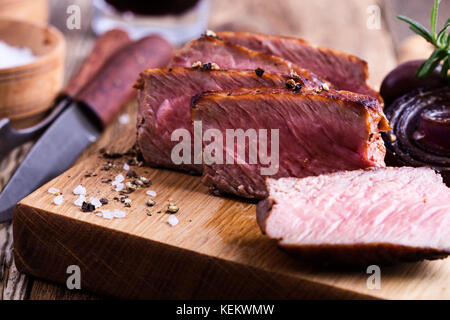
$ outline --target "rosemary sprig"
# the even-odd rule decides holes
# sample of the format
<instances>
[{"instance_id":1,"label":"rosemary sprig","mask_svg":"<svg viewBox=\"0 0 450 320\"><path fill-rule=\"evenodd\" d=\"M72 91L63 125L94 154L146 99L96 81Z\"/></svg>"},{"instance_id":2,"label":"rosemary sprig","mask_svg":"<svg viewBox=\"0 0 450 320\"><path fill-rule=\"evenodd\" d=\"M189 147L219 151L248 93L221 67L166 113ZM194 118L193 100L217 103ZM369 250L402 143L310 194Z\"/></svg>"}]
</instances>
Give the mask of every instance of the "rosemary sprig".
<instances>
[{"instance_id":1,"label":"rosemary sprig","mask_svg":"<svg viewBox=\"0 0 450 320\"><path fill-rule=\"evenodd\" d=\"M449 68L450 70L450 35L447 31L450 27L450 18L445 22L443 29L437 32L438 7L441 0L435 0L433 8L431 12L431 32L424 27L423 25L416 21L407 17L400 15L397 18L408 23L410 25L410 29L421 36L427 41L431 43L436 48L430 56L419 68L416 75L418 77L426 77L432 74L435 69L441 64L441 76L448 81L450 81Z\"/></svg>"}]
</instances>

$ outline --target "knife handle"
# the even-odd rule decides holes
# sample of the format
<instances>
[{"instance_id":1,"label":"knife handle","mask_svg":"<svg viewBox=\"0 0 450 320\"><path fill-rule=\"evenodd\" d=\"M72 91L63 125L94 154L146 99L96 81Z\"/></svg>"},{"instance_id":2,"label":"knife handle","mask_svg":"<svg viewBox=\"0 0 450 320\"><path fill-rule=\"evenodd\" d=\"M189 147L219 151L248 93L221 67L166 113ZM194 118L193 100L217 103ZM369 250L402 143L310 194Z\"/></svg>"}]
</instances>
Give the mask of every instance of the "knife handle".
<instances>
[{"instance_id":1,"label":"knife handle","mask_svg":"<svg viewBox=\"0 0 450 320\"><path fill-rule=\"evenodd\" d=\"M110 124L118 114L122 108L135 94L133 87L140 73L146 68L161 68L166 66L171 58L173 51L172 45L159 36L151 35L132 43L118 50L105 64L95 77L85 86L77 97L77 100L95 114L100 121L103 128Z\"/></svg>"},{"instance_id":2,"label":"knife handle","mask_svg":"<svg viewBox=\"0 0 450 320\"><path fill-rule=\"evenodd\" d=\"M119 29L112 29L99 37L96 42L90 54L84 61L77 73L72 77L62 93L63 95L67 95L74 98L89 81L100 69L105 62L111 57L114 52L128 44L131 43L131 39L126 32Z\"/></svg>"}]
</instances>

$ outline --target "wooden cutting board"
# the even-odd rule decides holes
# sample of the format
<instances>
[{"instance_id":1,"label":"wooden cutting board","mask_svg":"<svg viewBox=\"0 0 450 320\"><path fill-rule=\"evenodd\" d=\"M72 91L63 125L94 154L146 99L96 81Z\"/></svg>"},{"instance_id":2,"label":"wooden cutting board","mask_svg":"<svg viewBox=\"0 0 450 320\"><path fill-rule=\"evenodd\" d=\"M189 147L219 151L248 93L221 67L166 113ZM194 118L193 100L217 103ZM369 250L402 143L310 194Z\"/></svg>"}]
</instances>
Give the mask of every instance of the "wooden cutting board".
<instances>
[{"instance_id":1,"label":"wooden cutting board","mask_svg":"<svg viewBox=\"0 0 450 320\"><path fill-rule=\"evenodd\" d=\"M114 178L119 173L125 174L123 167L126 157L112 160L115 166L108 171L101 170L107 161L95 149L105 145L113 152L124 152L134 143L134 120L126 125L115 124L76 166L39 189L20 202L15 211L13 223L15 260L19 271L66 285L68 265L80 266L82 289L110 296L125 298L182 298L186 299L235 298L370 298L403 299L450 299L450 260L417 263L381 268L381 289L368 289L366 269L350 270L316 269L296 260L277 248L276 243L262 235L256 223L254 203L210 195L198 177L171 171L140 167L130 167L136 172L151 179L152 185L129 194L133 206L129 208L112 199L118 195L108 183L101 183L102 179ZM82 211L72 203L77 198L71 191L80 184L86 187L89 196L108 198L109 202L103 209L121 209L127 213L126 218L110 220ZM168 214L164 213L169 198L181 208L176 215L180 222L173 227L168 224ZM62 190L65 201L60 207L52 203L54 196L46 192L51 186ZM157 192L155 208L146 207L147 189ZM135 116L136 106L132 104L128 110L132 120ZM85 177L88 172L97 176ZM146 215L149 209L152 215Z\"/></svg>"}]
</instances>

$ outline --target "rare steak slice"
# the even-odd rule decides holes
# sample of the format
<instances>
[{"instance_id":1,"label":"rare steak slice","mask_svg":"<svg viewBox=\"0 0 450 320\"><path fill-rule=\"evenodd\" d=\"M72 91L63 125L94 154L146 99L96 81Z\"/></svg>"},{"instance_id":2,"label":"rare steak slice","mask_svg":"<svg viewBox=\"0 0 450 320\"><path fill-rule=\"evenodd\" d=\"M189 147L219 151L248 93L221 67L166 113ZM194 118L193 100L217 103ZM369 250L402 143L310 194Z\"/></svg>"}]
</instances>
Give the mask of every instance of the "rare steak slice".
<instances>
[{"instance_id":1,"label":"rare steak slice","mask_svg":"<svg viewBox=\"0 0 450 320\"><path fill-rule=\"evenodd\" d=\"M232 194L248 198L264 198L267 194L265 179L269 177L277 178L290 176L303 177L344 170L350 170L380 166L384 166L385 149L379 131L389 129L386 119L376 99L372 99L367 96L345 92L303 89L298 91L286 89L261 88L261 89L242 89L229 92L208 92L201 95L194 101L192 113L193 120L202 122L204 138L204 154L203 181L215 193ZM219 137L209 138L213 133L220 133ZM216 140L223 141L221 145L216 144Z\"/></svg>"},{"instance_id":2,"label":"rare steak slice","mask_svg":"<svg viewBox=\"0 0 450 320\"><path fill-rule=\"evenodd\" d=\"M335 50L327 48L314 46L304 40L296 38L241 32L220 32L216 35L222 39L233 44L240 45L255 51L280 57L293 63L298 66L309 70L318 76L334 85L337 89L350 91L356 93L365 94L378 99L379 94L366 83L368 76L368 70L367 63L357 57Z\"/></svg>"},{"instance_id":3,"label":"rare steak slice","mask_svg":"<svg viewBox=\"0 0 450 320\"><path fill-rule=\"evenodd\" d=\"M312 72L301 68L292 63L281 58L253 51L241 46L231 44L210 36L202 36L200 39L192 40L177 51L169 64L169 67L191 67L198 62L207 67L209 63L215 63L220 69L235 70L252 70L260 69L268 73L278 73L286 75L295 73L304 86L315 88L320 88L324 82Z\"/></svg>"},{"instance_id":4,"label":"rare steak slice","mask_svg":"<svg viewBox=\"0 0 450 320\"><path fill-rule=\"evenodd\" d=\"M257 219L261 229L268 237L279 240L279 246L297 255L302 261L323 264L355 265L390 264L406 261L445 258L450 252L450 189L443 184L442 177L429 168L414 168L408 167L394 168L390 167L367 170L356 170L300 179L296 178L267 179L269 194L267 199L260 202L257 208Z\"/></svg>"},{"instance_id":5,"label":"rare steak slice","mask_svg":"<svg viewBox=\"0 0 450 320\"><path fill-rule=\"evenodd\" d=\"M194 155L191 153L184 163L175 163L172 158L172 152L178 143L178 138L172 141L171 137L176 129L185 129L190 133L191 141L191 151L194 152L192 125L190 111L192 97L206 90L224 90L245 87L277 87L284 86L287 78L283 76L266 73L258 75L255 71L236 71L208 70L181 68L179 69L149 69L141 74L137 84L139 109L137 127L137 141L146 163L152 166L175 169L200 174L202 170L201 160L195 165L194 160Z\"/></svg>"}]
</instances>

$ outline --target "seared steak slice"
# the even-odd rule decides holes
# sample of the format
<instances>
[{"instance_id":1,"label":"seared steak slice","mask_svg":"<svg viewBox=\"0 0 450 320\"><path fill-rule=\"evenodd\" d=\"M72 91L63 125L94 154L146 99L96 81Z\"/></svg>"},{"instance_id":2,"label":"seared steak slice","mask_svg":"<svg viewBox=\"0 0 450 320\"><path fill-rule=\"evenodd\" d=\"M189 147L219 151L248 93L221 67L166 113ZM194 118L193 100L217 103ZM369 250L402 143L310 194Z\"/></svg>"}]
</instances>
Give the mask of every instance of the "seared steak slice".
<instances>
[{"instance_id":1,"label":"seared steak slice","mask_svg":"<svg viewBox=\"0 0 450 320\"><path fill-rule=\"evenodd\" d=\"M265 73L260 77L253 71L230 71L193 69L182 68L178 69L149 69L141 74L137 84L139 109L137 142L147 164L157 167L169 168L201 174L203 165L194 163L176 164L172 162L171 153L178 141L171 141L171 135L177 129L186 129L191 133L192 141L191 151L194 152L193 143L192 123L190 114L191 98L206 90L224 90L245 87L279 87L284 85L287 78L282 76Z\"/></svg>"},{"instance_id":2,"label":"seared steak slice","mask_svg":"<svg viewBox=\"0 0 450 320\"><path fill-rule=\"evenodd\" d=\"M271 140L276 134L274 130L279 130L279 168L270 176L275 178L291 176L296 177L303 177L344 170L351 170L384 165L385 148L379 132L389 128L385 117L381 110L377 100L361 95L331 90L323 91L304 89L297 91L282 89L260 88L262 89L242 89L231 92L208 92L198 97L193 104L192 119L202 121L203 132L209 129L217 129L228 139L227 129L241 129L245 132L258 131L265 128L268 132L267 141L268 155L273 157L275 153L271 153ZM261 161L265 146L258 142L259 158L256 163L249 158L250 144L247 139L245 143L234 141L235 150L244 144L246 161L242 162L242 155L238 160L237 152L223 143L223 150L219 152L234 158L234 164L220 164L204 161L203 174L203 181L215 193L226 193L248 198L264 198L267 194L265 182L267 175L267 167L273 168L275 159L268 165L269 160ZM258 139L265 138L262 130ZM253 137L253 146L258 140ZM204 148L211 143L205 141Z\"/></svg>"},{"instance_id":3,"label":"seared steak slice","mask_svg":"<svg viewBox=\"0 0 450 320\"><path fill-rule=\"evenodd\" d=\"M354 56L335 50L322 47L316 47L301 39L288 37L274 36L242 32L220 32L216 34L222 39L233 44L240 45L255 51L280 57L293 63L298 66L309 70L323 79L328 81L339 89L367 95L378 99L379 95L366 82L368 75L368 68L366 62Z\"/></svg>"},{"instance_id":4,"label":"seared steak slice","mask_svg":"<svg viewBox=\"0 0 450 320\"><path fill-rule=\"evenodd\" d=\"M316 88L320 88L323 83L323 81L310 71L303 69L281 58L253 51L241 46L231 44L210 36L202 36L200 39L189 42L176 52L168 67L192 67L193 64L199 61L203 64L210 63L216 63L221 69L234 70L256 70L258 67L268 73L278 73L288 75L293 71L297 73L299 80L305 86Z\"/></svg>"},{"instance_id":5,"label":"seared steak slice","mask_svg":"<svg viewBox=\"0 0 450 320\"><path fill-rule=\"evenodd\" d=\"M450 252L450 189L443 184L442 178L429 168L381 168L343 172L300 179L295 178L267 179L269 194L268 199L261 201L257 208L257 219L262 231L268 236L279 241L279 246L297 255L305 262L325 264L353 264L357 265L386 264L427 259L437 259L446 257Z\"/></svg>"}]
</instances>

